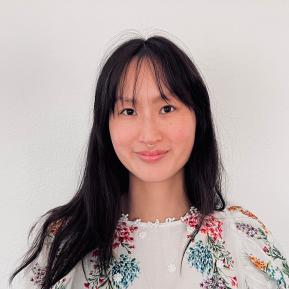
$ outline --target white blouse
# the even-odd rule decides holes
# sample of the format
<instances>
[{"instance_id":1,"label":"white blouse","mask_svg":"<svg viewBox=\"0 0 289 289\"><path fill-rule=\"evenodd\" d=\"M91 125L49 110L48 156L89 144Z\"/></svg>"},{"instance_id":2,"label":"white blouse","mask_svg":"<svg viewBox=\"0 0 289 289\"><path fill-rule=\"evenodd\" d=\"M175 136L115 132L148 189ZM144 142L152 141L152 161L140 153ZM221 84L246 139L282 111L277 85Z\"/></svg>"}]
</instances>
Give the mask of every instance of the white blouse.
<instances>
[{"instance_id":1,"label":"white blouse","mask_svg":"<svg viewBox=\"0 0 289 289\"><path fill-rule=\"evenodd\" d=\"M289 271L288 260L279 244L273 237L269 230L256 215L240 206L230 205L221 212L217 211L206 217L202 227L185 251L180 271L182 255L188 241L198 222L199 213L195 207L191 207L189 212L179 219L167 218L165 222L143 222L139 219L135 220L129 220L128 215L121 214L116 231L113 246L114 257L111 263L108 276L100 276L97 263L98 254L96 249L87 254L71 271L54 285L51 289L107 289L111 288L124 289L187 289L192 288L217 289L243 288L256 289L289 288ZM25 289L39 288L44 277L49 247L54 235L50 234L43 251L24 271L23 282Z\"/></svg>"}]
</instances>

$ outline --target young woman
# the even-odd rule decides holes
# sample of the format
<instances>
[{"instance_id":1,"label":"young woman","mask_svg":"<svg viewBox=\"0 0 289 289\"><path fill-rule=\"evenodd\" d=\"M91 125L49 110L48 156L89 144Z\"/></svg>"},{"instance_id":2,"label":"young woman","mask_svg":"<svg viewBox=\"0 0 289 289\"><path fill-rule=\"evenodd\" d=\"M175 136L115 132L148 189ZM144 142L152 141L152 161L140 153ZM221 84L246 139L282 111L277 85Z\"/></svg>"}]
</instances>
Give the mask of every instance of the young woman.
<instances>
[{"instance_id":1,"label":"young woman","mask_svg":"<svg viewBox=\"0 0 289 289\"><path fill-rule=\"evenodd\" d=\"M107 59L100 72L95 93L94 118L90 136L85 170L81 184L76 194L67 204L52 209L45 213L31 229L36 233L34 241L23 262L10 277L10 284L15 276L22 270L24 288L62 289L99 288L137 289L240 288L262 289L269 288L289 288L289 266L282 250L270 231L256 215L241 206L227 204L222 196L221 177L223 168L216 140L210 107L208 91L196 67L186 53L170 40L162 36L155 35L147 39L139 38L127 40L116 48Z\"/></svg>"}]
</instances>

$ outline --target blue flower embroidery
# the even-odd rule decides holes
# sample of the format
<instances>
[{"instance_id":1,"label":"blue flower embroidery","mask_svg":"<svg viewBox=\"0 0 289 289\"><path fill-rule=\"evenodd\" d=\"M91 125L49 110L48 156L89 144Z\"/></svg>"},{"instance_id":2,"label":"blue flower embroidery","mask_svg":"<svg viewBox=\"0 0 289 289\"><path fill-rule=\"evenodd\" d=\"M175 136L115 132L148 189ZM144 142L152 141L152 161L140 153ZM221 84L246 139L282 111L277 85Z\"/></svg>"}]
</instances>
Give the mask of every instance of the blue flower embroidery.
<instances>
[{"instance_id":1,"label":"blue flower embroidery","mask_svg":"<svg viewBox=\"0 0 289 289\"><path fill-rule=\"evenodd\" d=\"M211 252L208 247L209 246L205 246L201 240L198 240L193 247L189 247L189 251L187 252L188 256L187 260L191 265L192 266L202 273L205 273L210 274L211 270L213 267L213 260Z\"/></svg>"},{"instance_id":2,"label":"blue flower embroidery","mask_svg":"<svg viewBox=\"0 0 289 289\"><path fill-rule=\"evenodd\" d=\"M114 263L112 265L112 269L113 285L118 289L128 288L128 286L132 283L135 278L140 276L139 275L140 269L137 263L135 258L129 258L129 256L121 253L119 262L117 259L114 259Z\"/></svg>"},{"instance_id":3,"label":"blue flower embroidery","mask_svg":"<svg viewBox=\"0 0 289 289\"><path fill-rule=\"evenodd\" d=\"M269 264L266 271L270 277L277 281L276 282L279 286L281 285L285 287L283 288L286 288L286 284L284 279L284 275L283 274L277 266L272 266L274 265Z\"/></svg>"},{"instance_id":4,"label":"blue flower embroidery","mask_svg":"<svg viewBox=\"0 0 289 289\"><path fill-rule=\"evenodd\" d=\"M203 279L200 283L200 288L211 289L223 289L238 288L238 281L236 276L230 273L234 273L232 269L234 265L234 261L230 252L225 247L225 242L222 237L223 227L223 222L221 221L213 215L207 215L202 226L200 229L198 237L204 238L204 240L194 240L192 244L189 248L187 262L203 274ZM194 215L185 220L185 223L193 230L199 222L198 215ZM191 238L191 233L186 237Z\"/></svg>"}]
</instances>

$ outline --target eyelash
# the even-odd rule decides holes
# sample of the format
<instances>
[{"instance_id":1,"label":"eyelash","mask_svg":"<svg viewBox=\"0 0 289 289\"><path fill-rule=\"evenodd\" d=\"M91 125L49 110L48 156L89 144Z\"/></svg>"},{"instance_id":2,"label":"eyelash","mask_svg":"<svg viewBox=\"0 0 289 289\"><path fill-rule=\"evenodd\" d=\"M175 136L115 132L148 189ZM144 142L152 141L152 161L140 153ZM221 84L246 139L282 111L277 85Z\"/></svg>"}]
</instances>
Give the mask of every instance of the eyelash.
<instances>
[{"instance_id":1,"label":"eyelash","mask_svg":"<svg viewBox=\"0 0 289 289\"><path fill-rule=\"evenodd\" d=\"M119 114L123 114L124 111L129 110L134 110L131 108L126 108L122 110ZM175 110L177 109L173 106L171 105L167 105L161 108L167 107L171 107L175 109ZM128 115L126 116L130 116L132 115Z\"/></svg>"}]
</instances>

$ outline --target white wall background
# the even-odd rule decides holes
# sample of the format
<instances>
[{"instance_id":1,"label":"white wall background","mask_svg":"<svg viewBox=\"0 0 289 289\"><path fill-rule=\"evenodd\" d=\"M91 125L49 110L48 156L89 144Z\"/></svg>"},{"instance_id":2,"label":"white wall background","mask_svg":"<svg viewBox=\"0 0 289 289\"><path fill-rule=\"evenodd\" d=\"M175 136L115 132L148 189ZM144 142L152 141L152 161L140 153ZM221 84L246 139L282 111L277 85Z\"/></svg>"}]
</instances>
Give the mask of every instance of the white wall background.
<instances>
[{"instance_id":1,"label":"white wall background","mask_svg":"<svg viewBox=\"0 0 289 289\"><path fill-rule=\"evenodd\" d=\"M289 43L288 39L289 9L288 1L191 1L71 1L52 0L10 1L1 1L0 14L0 115L1 143L0 158L1 192L0 212L1 216L1 231L0 288L8 288L8 275L16 266L27 247L28 230L37 217L53 207L63 204L71 198L75 191L81 174L92 116L93 97L98 65L105 52L128 30L143 33L155 33L161 31L180 45L185 45L202 74L208 86L222 154L227 174L225 186L225 196L230 200L255 212L271 230L288 255L289 247L288 213L289 209L288 167L289 159L289 97Z\"/></svg>"}]
</instances>

